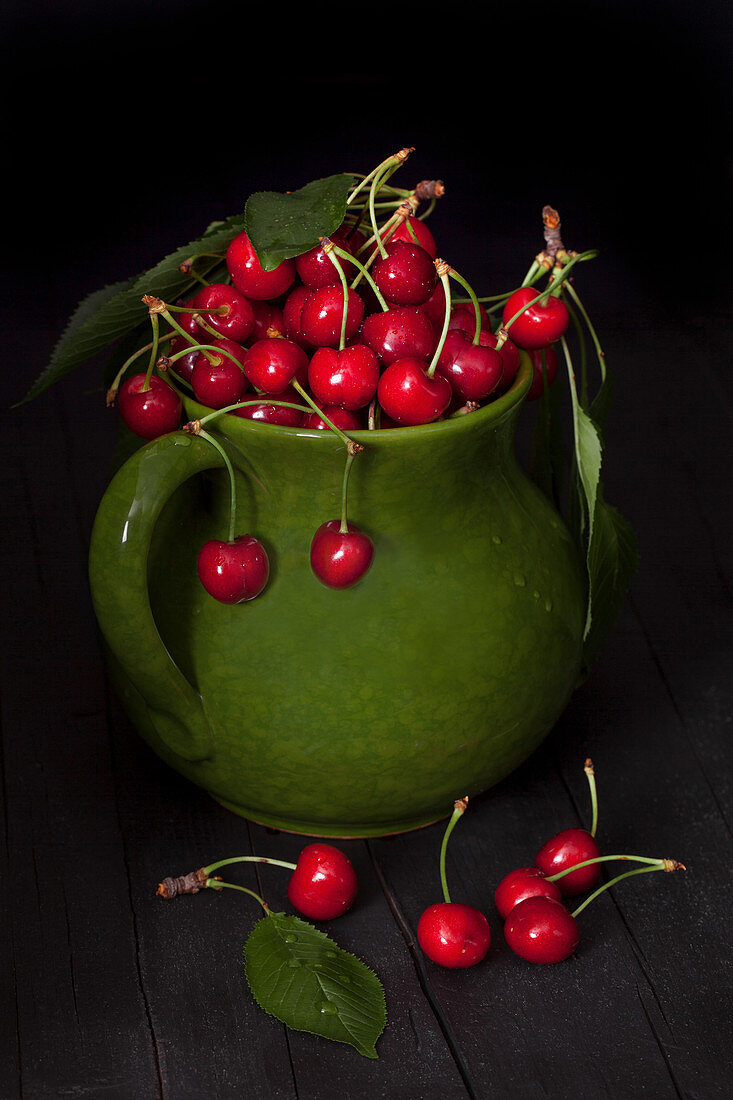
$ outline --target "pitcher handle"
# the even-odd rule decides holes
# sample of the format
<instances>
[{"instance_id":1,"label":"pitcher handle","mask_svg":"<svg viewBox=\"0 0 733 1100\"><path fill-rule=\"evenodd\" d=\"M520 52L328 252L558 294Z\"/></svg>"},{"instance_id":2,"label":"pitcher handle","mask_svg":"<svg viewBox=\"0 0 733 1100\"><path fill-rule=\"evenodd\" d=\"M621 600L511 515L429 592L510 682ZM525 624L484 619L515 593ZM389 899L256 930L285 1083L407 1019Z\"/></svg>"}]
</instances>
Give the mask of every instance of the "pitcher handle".
<instances>
[{"instance_id":1,"label":"pitcher handle","mask_svg":"<svg viewBox=\"0 0 733 1100\"><path fill-rule=\"evenodd\" d=\"M118 662L145 700L153 726L165 747L191 763L208 759L214 754L211 733L199 693L188 681L171 656L158 631L151 608L147 572L151 538L160 513L175 490L195 474L225 465L218 452L204 441L179 431L162 437L139 449L118 471L103 496L93 526L90 550L90 584L95 612L104 638Z\"/></svg>"}]
</instances>

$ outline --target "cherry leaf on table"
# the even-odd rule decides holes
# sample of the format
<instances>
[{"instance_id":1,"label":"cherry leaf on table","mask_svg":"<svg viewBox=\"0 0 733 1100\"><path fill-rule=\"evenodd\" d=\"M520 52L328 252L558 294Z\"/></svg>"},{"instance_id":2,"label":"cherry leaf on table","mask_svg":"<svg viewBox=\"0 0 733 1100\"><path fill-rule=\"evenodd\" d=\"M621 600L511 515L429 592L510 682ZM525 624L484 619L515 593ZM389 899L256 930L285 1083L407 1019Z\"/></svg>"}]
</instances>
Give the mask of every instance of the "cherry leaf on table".
<instances>
[{"instance_id":1,"label":"cherry leaf on table","mask_svg":"<svg viewBox=\"0 0 733 1100\"><path fill-rule=\"evenodd\" d=\"M129 333L148 318L148 310L141 300L144 294L152 294L172 303L198 282L179 270L180 263L199 252L224 252L231 239L243 229L244 216L240 214L209 227L203 235L176 250L147 271L93 293L79 304L54 350L48 364L20 403L31 400L78 366ZM196 271L204 277L223 262L215 257L204 257L196 264Z\"/></svg>"},{"instance_id":2,"label":"cherry leaf on table","mask_svg":"<svg viewBox=\"0 0 733 1100\"><path fill-rule=\"evenodd\" d=\"M283 261L302 254L318 244L320 236L329 236L342 224L346 209L346 200L356 178L350 173L341 173L310 182L298 190L285 193L268 191L252 193L245 206L244 228L265 271L271 271Z\"/></svg>"},{"instance_id":3,"label":"cherry leaf on table","mask_svg":"<svg viewBox=\"0 0 733 1100\"><path fill-rule=\"evenodd\" d=\"M298 917L269 911L254 927L244 947L245 971L253 996L262 1009L294 1030L304 1031L353 1046L366 1058L377 1059L375 1045L386 1024L386 1007L383 987L376 975L357 957L343 950L323 932Z\"/></svg>"}]
</instances>

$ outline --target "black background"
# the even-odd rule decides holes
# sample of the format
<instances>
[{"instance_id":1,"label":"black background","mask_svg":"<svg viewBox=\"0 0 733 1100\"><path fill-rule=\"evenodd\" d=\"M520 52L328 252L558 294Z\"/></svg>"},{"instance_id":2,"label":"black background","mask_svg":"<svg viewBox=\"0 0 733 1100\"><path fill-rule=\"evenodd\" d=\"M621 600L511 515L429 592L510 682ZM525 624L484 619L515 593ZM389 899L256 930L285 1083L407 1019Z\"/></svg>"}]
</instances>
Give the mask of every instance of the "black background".
<instances>
[{"instance_id":1,"label":"black background","mask_svg":"<svg viewBox=\"0 0 733 1100\"><path fill-rule=\"evenodd\" d=\"M263 7L131 1L112 5L5 3L3 79L5 180L2 314L3 560L4 881L9 898L1 1019L17 1023L1 1033L2 1097L292 1097L586 1096L713 1097L728 1092L726 977L730 933L731 655L731 518L730 119L731 7L720 0L496 5ZM206 896L170 911L151 895L157 878L240 849L243 825L164 767L141 745L106 687L84 570L89 528L108 479L116 414L105 411L97 363L84 367L33 403L10 411L42 369L75 303L96 288L141 271L218 219L239 212L254 189L288 190L341 169L367 170L405 144L417 149L395 182L440 177L448 189L431 222L442 255L486 294L515 286L541 245L540 210L546 202L560 208L566 245L602 251L577 279L604 341L617 389L603 472L608 498L630 517L638 533L642 560L626 607L597 667L541 750L510 779L479 800L452 847L453 879L467 901L489 910L491 884L555 830L582 820L587 808L581 760L591 752L599 770L605 843L612 848L675 855L689 863L689 875L642 879L588 910L579 957L561 968L518 968L502 944L494 914L491 965L456 977L428 966L412 946L417 916L435 896L440 825L399 840L349 844L362 883L360 902L333 932L385 978L390 1016L377 1064L284 1030L251 1006L232 960L242 937L230 907ZM250 845L292 859L301 841L250 827ZM275 907L286 901L268 881Z\"/></svg>"}]
</instances>

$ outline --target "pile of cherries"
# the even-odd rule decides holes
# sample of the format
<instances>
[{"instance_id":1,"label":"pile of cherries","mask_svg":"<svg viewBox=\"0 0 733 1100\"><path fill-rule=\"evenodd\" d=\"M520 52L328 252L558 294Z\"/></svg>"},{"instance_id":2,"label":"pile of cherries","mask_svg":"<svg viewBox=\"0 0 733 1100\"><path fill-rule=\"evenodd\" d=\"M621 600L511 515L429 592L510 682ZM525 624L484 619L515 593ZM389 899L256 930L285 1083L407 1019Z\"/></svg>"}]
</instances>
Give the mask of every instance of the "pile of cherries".
<instances>
[{"instance_id":1,"label":"pile of cherries","mask_svg":"<svg viewBox=\"0 0 733 1100\"><path fill-rule=\"evenodd\" d=\"M154 329L150 367L109 390L108 404L117 396L121 419L135 433L148 441L181 426L181 388L213 412L185 427L199 435L202 426L220 415L232 415L273 426L337 432L352 458L364 448L346 432L414 427L474 411L510 388L520 367L519 348L530 354L535 373L526 399L538 399L558 374L558 358L552 345L564 335L571 316L562 298L564 271L558 264L541 292L535 284L553 265L534 263L521 288L486 300L503 321L493 332L489 313L465 279L437 256L436 242L428 226L416 214L421 201L433 203L444 191L441 181L422 181L411 193L388 187L387 180L412 150L402 150L353 187L343 225L308 251L265 271L246 232L235 235L222 258L226 272L219 282L203 283L193 298L173 306L146 296ZM252 535L204 546L199 562L199 576L208 593L223 603L239 603L256 597L267 583L266 552ZM311 565L317 577L329 587L348 588L364 576L373 558L372 540L347 520L345 503L347 468L342 516L319 527L311 546ZM454 302L449 288L451 278L469 297ZM389 212L379 225L374 212L377 197ZM167 321L169 330L160 335L159 319ZM369 199L359 194L371 180ZM197 256L182 266L192 272Z\"/></svg>"},{"instance_id":2,"label":"pile of cherries","mask_svg":"<svg viewBox=\"0 0 733 1100\"><path fill-rule=\"evenodd\" d=\"M625 855L602 855L595 839L598 815L594 770L589 758L584 767L591 793L593 822L590 830L575 827L562 830L542 845L532 866L519 868L506 875L495 891L495 904L504 924L505 941L516 955L532 963L545 964L561 962L574 953L580 940L576 916L601 893L628 877L658 871L686 870L684 865L675 860ZM164 898L230 886L213 873L227 865L243 862L269 863L292 870L287 891L289 901L301 914L315 920L332 920L350 909L356 897L358 884L354 868L347 856L332 845L319 841L303 848L296 864L266 857L242 856L220 861L178 878L168 878L158 885L157 893ZM422 914L417 925L417 940L424 953L434 962L449 969L473 967L485 958L491 943L491 930L486 916L473 906L450 900L445 865L449 837L468 806L468 796L457 800L442 839L439 866L444 900L430 905ZM590 891L600 880L600 864L607 861L629 861L642 865L623 873L599 887L571 914L561 899Z\"/></svg>"}]
</instances>

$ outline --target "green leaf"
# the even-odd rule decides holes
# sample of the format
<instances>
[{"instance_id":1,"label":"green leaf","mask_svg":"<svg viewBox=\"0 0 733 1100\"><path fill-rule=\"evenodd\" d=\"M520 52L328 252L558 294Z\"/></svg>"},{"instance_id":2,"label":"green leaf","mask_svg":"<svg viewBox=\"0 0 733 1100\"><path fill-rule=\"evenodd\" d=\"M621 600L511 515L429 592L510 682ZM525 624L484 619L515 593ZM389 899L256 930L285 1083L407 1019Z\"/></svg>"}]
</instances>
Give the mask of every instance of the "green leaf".
<instances>
[{"instance_id":1,"label":"green leaf","mask_svg":"<svg viewBox=\"0 0 733 1100\"><path fill-rule=\"evenodd\" d=\"M296 191L288 193L270 192L257 192L250 196L245 205L244 226L264 271L271 271L286 259L298 256L316 246L320 236L329 236L341 225L346 211L346 199L354 183L354 176L350 174L338 174L313 181Z\"/></svg>"},{"instance_id":2,"label":"green leaf","mask_svg":"<svg viewBox=\"0 0 733 1100\"><path fill-rule=\"evenodd\" d=\"M638 552L634 531L628 521L614 508L604 502L600 486L596 498L593 532L587 555L590 588L589 615L584 643L584 659L587 666L595 659L621 608L625 594L638 564Z\"/></svg>"},{"instance_id":3,"label":"green leaf","mask_svg":"<svg viewBox=\"0 0 733 1100\"><path fill-rule=\"evenodd\" d=\"M244 228L244 215L238 215L209 228L203 236L181 247L144 273L91 294L78 306L52 354L50 362L19 404L34 398L73 369L134 329L147 319L148 311L141 299L144 294L152 294L172 302L195 284L196 280L178 270L182 261L200 252L219 252L224 250L233 237ZM198 261L196 270L204 276L222 262L213 257Z\"/></svg>"},{"instance_id":4,"label":"green leaf","mask_svg":"<svg viewBox=\"0 0 733 1100\"><path fill-rule=\"evenodd\" d=\"M244 948L246 976L255 999L261 1008L291 1028L352 1045L367 1058L378 1058L375 1045L386 1024L386 1010L383 986L376 975L361 960L338 947L326 934L297 917L280 913L268 913L254 928Z\"/></svg>"}]
</instances>

